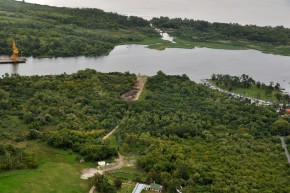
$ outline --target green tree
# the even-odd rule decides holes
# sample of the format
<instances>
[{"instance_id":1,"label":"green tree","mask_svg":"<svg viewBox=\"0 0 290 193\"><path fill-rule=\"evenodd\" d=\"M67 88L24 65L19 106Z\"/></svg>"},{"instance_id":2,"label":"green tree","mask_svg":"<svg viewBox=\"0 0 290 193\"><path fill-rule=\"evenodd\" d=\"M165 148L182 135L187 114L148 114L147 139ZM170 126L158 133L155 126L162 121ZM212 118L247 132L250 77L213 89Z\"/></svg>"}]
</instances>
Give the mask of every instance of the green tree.
<instances>
[{"instance_id":1,"label":"green tree","mask_svg":"<svg viewBox=\"0 0 290 193\"><path fill-rule=\"evenodd\" d=\"M290 133L290 125L288 121L284 120L280 119L282 120L279 120L275 121L272 125L272 132L270 132L274 135L289 135Z\"/></svg>"},{"instance_id":2,"label":"green tree","mask_svg":"<svg viewBox=\"0 0 290 193\"><path fill-rule=\"evenodd\" d=\"M120 178L115 178L117 179L114 179L114 185L117 190L119 190L122 186L122 180L118 179Z\"/></svg>"}]
</instances>

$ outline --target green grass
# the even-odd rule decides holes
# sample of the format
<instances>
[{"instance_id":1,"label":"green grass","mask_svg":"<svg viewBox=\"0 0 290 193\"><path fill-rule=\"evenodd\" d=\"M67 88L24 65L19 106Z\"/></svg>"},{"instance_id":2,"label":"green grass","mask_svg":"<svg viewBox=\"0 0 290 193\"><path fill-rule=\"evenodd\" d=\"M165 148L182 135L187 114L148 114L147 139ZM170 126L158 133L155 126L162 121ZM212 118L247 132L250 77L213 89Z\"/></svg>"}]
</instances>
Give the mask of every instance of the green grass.
<instances>
[{"instance_id":1,"label":"green grass","mask_svg":"<svg viewBox=\"0 0 290 193\"><path fill-rule=\"evenodd\" d=\"M143 190L142 189L141 193L151 193L155 191Z\"/></svg>"},{"instance_id":2,"label":"green grass","mask_svg":"<svg viewBox=\"0 0 290 193\"><path fill-rule=\"evenodd\" d=\"M32 142L27 145L31 151L35 153L40 164L37 169L5 171L0 173L0 187L1 193L38 193L42 192L51 193L77 193L86 192L88 188L88 182L80 179L80 172L83 167L88 167L88 163L80 164L75 160L77 155L73 153L55 149L50 148L45 145Z\"/></svg>"},{"instance_id":3,"label":"green grass","mask_svg":"<svg viewBox=\"0 0 290 193\"><path fill-rule=\"evenodd\" d=\"M117 177L128 179L126 180L130 180L134 181L135 180L137 176L132 174L122 173L114 173L113 176L119 178Z\"/></svg>"},{"instance_id":4,"label":"green grass","mask_svg":"<svg viewBox=\"0 0 290 193\"><path fill-rule=\"evenodd\" d=\"M238 88L231 91L231 92L245 96L249 97L266 101L277 102L278 102L277 97L276 99L275 95L278 91L273 90L271 94L266 94L266 89L260 88L259 89L256 85L252 85L252 87L248 88ZM212 81L209 81L214 85L216 85L216 83ZM222 85L221 87L219 86L221 88L227 90Z\"/></svg>"},{"instance_id":5,"label":"green grass","mask_svg":"<svg viewBox=\"0 0 290 193\"><path fill-rule=\"evenodd\" d=\"M152 91L151 91L146 88L146 83L143 88L143 90L140 95L139 98L139 100L145 100L146 96L152 95L153 94Z\"/></svg>"},{"instance_id":6,"label":"green grass","mask_svg":"<svg viewBox=\"0 0 290 193\"><path fill-rule=\"evenodd\" d=\"M118 193L132 193L133 190L135 186L135 184L129 184L125 183L127 184L122 184L122 185L121 189L116 192Z\"/></svg>"},{"instance_id":7,"label":"green grass","mask_svg":"<svg viewBox=\"0 0 290 193\"><path fill-rule=\"evenodd\" d=\"M246 96L250 97L255 98L261 99L267 101L277 101L277 100L274 95L274 91L272 94L266 95L265 93L265 89L254 87L250 87L252 88L244 88L234 89L232 92Z\"/></svg>"},{"instance_id":8,"label":"green grass","mask_svg":"<svg viewBox=\"0 0 290 193\"><path fill-rule=\"evenodd\" d=\"M124 172L132 174L141 175L145 174L144 173L144 171L135 167L125 167L121 168L113 171L117 173L118 172Z\"/></svg>"},{"instance_id":9,"label":"green grass","mask_svg":"<svg viewBox=\"0 0 290 193\"><path fill-rule=\"evenodd\" d=\"M144 171L141 170L136 168L137 167L125 167L120 169L112 171L112 176L116 178L121 178L126 179L130 181L134 181L139 178L143 183L144 181L145 183L146 179Z\"/></svg>"}]
</instances>

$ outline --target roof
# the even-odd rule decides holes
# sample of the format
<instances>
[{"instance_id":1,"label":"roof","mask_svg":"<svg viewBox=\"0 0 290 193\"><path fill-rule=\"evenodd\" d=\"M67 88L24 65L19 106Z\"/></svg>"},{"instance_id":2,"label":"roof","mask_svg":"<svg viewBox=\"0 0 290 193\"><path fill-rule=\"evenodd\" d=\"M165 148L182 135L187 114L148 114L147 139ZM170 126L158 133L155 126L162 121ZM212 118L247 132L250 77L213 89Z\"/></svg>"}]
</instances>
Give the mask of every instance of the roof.
<instances>
[{"instance_id":1,"label":"roof","mask_svg":"<svg viewBox=\"0 0 290 193\"><path fill-rule=\"evenodd\" d=\"M158 184L153 183L150 185L150 189L158 190L162 190L162 186Z\"/></svg>"}]
</instances>

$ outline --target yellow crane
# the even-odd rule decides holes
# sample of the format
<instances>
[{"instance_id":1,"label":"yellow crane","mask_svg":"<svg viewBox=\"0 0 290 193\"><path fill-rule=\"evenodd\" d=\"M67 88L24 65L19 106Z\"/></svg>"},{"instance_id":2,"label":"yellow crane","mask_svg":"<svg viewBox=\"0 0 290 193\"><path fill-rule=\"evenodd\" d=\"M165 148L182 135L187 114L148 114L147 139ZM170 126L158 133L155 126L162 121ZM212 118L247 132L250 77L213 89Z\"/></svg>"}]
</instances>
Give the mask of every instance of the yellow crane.
<instances>
[{"instance_id":1,"label":"yellow crane","mask_svg":"<svg viewBox=\"0 0 290 193\"><path fill-rule=\"evenodd\" d=\"M11 60L15 62L19 61L19 60L18 56L19 52L18 48L17 48L15 40L13 38L12 49L12 54L10 58L13 59Z\"/></svg>"}]
</instances>

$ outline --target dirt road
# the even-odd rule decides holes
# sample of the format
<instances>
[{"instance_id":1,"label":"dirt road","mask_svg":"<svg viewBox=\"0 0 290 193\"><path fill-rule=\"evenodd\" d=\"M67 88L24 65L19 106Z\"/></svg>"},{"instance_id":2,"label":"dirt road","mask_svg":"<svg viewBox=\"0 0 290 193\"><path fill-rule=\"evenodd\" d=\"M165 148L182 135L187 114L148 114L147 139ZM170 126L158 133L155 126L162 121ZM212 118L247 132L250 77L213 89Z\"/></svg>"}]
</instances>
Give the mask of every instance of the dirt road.
<instances>
[{"instance_id":1,"label":"dirt road","mask_svg":"<svg viewBox=\"0 0 290 193\"><path fill-rule=\"evenodd\" d=\"M139 99L140 95L142 92L145 84L147 80L147 77L145 76L138 76L136 81L135 82L134 87L129 91L125 93L121 96L122 99L128 101L135 101Z\"/></svg>"},{"instance_id":2,"label":"dirt road","mask_svg":"<svg viewBox=\"0 0 290 193\"><path fill-rule=\"evenodd\" d=\"M147 80L147 77L139 77L137 78L139 82L139 90L136 95L134 99L132 100L134 101L139 100L139 98L144 88L144 86Z\"/></svg>"},{"instance_id":3,"label":"dirt road","mask_svg":"<svg viewBox=\"0 0 290 193\"><path fill-rule=\"evenodd\" d=\"M98 173L102 175L107 171L109 171L121 168L125 166L125 163L124 156L123 156L119 153L118 152L118 157L119 158L115 159L116 163L105 167L104 169L88 168L82 170L81 174L81 178L83 179L87 179L94 176L94 175Z\"/></svg>"},{"instance_id":4,"label":"dirt road","mask_svg":"<svg viewBox=\"0 0 290 193\"><path fill-rule=\"evenodd\" d=\"M284 138L284 137L281 136L280 139L281 139L282 147L284 148L287 159L290 164L290 155L287 148Z\"/></svg>"}]
</instances>

